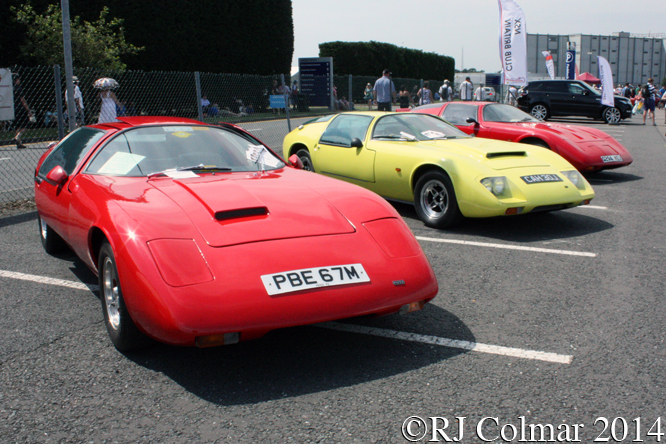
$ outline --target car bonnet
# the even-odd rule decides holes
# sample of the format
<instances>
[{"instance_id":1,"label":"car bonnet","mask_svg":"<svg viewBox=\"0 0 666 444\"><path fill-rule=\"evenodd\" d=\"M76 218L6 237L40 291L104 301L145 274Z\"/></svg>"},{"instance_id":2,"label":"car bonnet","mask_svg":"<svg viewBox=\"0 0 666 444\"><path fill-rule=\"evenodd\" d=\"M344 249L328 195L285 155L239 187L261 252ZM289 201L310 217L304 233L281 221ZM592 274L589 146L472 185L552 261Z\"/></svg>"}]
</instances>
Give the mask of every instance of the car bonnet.
<instances>
[{"instance_id":1,"label":"car bonnet","mask_svg":"<svg viewBox=\"0 0 666 444\"><path fill-rule=\"evenodd\" d=\"M355 232L355 228L338 210L318 193L302 184L298 187L294 184L279 185L279 177L270 178L259 175L244 174L240 180L238 175L212 176L179 180L164 179L151 181L151 185L161 191L183 210L208 244L214 247L221 247L246 243L282 239L351 233Z\"/></svg>"}]
</instances>

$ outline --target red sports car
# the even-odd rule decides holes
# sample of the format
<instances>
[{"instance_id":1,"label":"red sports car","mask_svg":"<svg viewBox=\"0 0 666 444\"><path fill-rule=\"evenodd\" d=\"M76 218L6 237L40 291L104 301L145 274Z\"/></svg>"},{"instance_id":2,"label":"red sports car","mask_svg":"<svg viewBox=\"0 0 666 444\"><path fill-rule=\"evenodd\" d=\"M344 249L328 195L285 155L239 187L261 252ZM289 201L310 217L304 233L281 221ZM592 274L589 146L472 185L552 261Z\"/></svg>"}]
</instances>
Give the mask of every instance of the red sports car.
<instances>
[{"instance_id":1,"label":"red sports car","mask_svg":"<svg viewBox=\"0 0 666 444\"><path fill-rule=\"evenodd\" d=\"M41 241L49 254L67 245L99 276L100 294L106 327L114 345L122 351L140 347L155 339L169 344L207 346L233 343L262 336L271 329L322 322L362 315L377 315L418 310L438 293L436 277L416 239L393 207L380 197L360 187L303 171L287 163L252 135L233 125L210 126L191 119L163 117L120 117L119 122L78 128L42 156L35 171L35 196Z\"/></svg>"},{"instance_id":2,"label":"red sports car","mask_svg":"<svg viewBox=\"0 0 666 444\"><path fill-rule=\"evenodd\" d=\"M412 112L439 115L466 133L480 137L515 142L527 143L548 148L563 157L581 172L592 172L626 166L634 162L631 154L616 139L604 132L594 128L563 124L545 123L510 105L485 102L462 103L457 101L425 105L414 108Z\"/></svg>"}]
</instances>

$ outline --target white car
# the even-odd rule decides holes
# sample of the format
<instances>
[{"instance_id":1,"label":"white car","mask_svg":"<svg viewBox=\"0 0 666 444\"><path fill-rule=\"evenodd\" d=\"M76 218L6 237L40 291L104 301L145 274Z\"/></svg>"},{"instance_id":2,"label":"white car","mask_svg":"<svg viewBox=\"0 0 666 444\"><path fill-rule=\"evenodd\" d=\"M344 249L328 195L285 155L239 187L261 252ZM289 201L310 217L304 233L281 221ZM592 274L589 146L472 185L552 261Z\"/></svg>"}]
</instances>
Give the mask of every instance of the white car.
<instances>
[{"instance_id":1,"label":"white car","mask_svg":"<svg viewBox=\"0 0 666 444\"><path fill-rule=\"evenodd\" d=\"M497 99L497 95L493 87L483 87L484 92L485 96L485 101L495 102L499 101Z\"/></svg>"}]
</instances>

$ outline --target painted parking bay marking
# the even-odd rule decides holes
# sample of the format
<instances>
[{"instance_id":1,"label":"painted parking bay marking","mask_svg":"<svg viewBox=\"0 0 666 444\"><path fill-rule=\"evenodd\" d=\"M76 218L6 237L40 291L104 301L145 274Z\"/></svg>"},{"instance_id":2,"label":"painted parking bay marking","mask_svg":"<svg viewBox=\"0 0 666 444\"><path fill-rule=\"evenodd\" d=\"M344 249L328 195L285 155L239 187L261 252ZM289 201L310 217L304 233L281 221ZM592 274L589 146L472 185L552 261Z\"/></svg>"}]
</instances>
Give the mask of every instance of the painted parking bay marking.
<instances>
[{"instance_id":1,"label":"painted parking bay marking","mask_svg":"<svg viewBox=\"0 0 666 444\"><path fill-rule=\"evenodd\" d=\"M340 331L364 334L427 344L437 345L483 353L499 355L565 364L571 364L573 356L540 351L536 351L507 347L491 345L481 343L417 334L351 324L345 324L334 322L328 322L314 325L320 327Z\"/></svg>"},{"instance_id":2,"label":"painted parking bay marking","mask_svg":"<svg viewBox=\"0 0 666 444\"><path fill-rule=\"evenodd\" d=\"M0 277L29 281L50 285L61 286L75 289L97 291L99 287L93 284L85 284L81 282L70 281L42 276L28 274L4 270L0 270Z\"/></svg>"},{"instance_id":3,"label":"painted parking bay marking","mask_svg":"<svg viewBox=\"0 0 666 444\"><path fill-rule=\"evenodd\" d=\"M334 330L365 334L376 336L449 347L484 353L508 356L526 359L538 360L566 364L570 364L574 356L557 354L547 352L526 350L451 339L370 327L329 322L319 324L315 326ZM96 291L100 288L96 285L16 272L4 270L0 270L0 277L15 279L82 290Z\"/></svg>"},{"instance_id":4,"label":"painted parking bay marking","mask_svg":"<svg viewBox=\"0 0 666 444\"><path fill-rule=\"evenodd\" d=\"M597 253L581 252L566 250L549 249L532 247L514 246L515 245L498 244L477 242L458 240L433 238L418 236L415 237L421 241L444 243L449 243L473 246L492 248L507 249L525 251L554 254L588 257L597 257Z\"/></svg>"}]
</instances>

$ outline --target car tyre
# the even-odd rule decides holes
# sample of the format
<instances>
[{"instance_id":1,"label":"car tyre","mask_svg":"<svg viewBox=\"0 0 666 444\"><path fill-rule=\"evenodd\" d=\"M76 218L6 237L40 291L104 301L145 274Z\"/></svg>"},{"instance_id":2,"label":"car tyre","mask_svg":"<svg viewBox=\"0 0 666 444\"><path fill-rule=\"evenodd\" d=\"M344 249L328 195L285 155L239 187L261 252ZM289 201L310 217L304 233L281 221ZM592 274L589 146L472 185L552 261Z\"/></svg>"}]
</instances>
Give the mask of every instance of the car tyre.
<instances>
[{"instance_id":1,"label":"car tyre","mask_svg":"<svg viewBox=\"0 0 666 444\"><path fill-rule=\"evenodd\" d=\"M302 149L296 152L297 155L300 159L303 164L303 169L307 171L315 172L315 171L311 157L308 150L306 149Z\"/></svg>"},{"instance_id":2,"label":"car tyre","mask_svg":"<svg viewBox=\"0 0 666 444\"><path fill-rule=\"evenodd\" d=\"M419 217L427 226L440 229L446 228L454 225L462 219L462 215L459 209L456 198L454 188L450 179L445 173L438 171L431 171L420 177L415 187L414 196L414 201L416 212Z\"/></svg>"},{"instance_id":3,"label":"car tyre","mask_svg":"<svg viewBox=\"0 0 666 444\"><path fill-rule=\"evenodd\" d=\"M549 117L549 111L547 107L543 104L539 103L534 105L530 108L530 114L535 118L539 120L544 121L548 119Z\"/></svg>"},{"instance_id":4,"label":"car tyre","mask_svg":"<svg viewBox=\"0 0 666 444\"><path fill-rule=\"evenodd\" d=\"M104 243L100 249L98 265L99 289L105 324L110 338L114 346L120 351L130 351L146 347L153 342L137 328L130 316L124 301L121 285L118 273L114 254L110 244Z\"/></svg>"},{"instance_id":5,"label":"car tyre","mask_svg":"<svg viewBox=\"0 0 666 444\"><path fill-rule=\"evenodd\" d=\"M37 221L40 235L41 242L44 249L47 253L52 255L61 251L65 248L65 243L63 239L38 215Z\"/></svg>"},{"instance_id":6,"label":"car tyre","mask_svg":"<svg viewBox=\"0 0 666 444\"><path fill-rule=\"evenodd\" d=\"M614 107L609 107L604 110L603 115L603 120L608 124L616 124L620 122L621 120L621 111Z\"/></svg>"}]
</instances>

